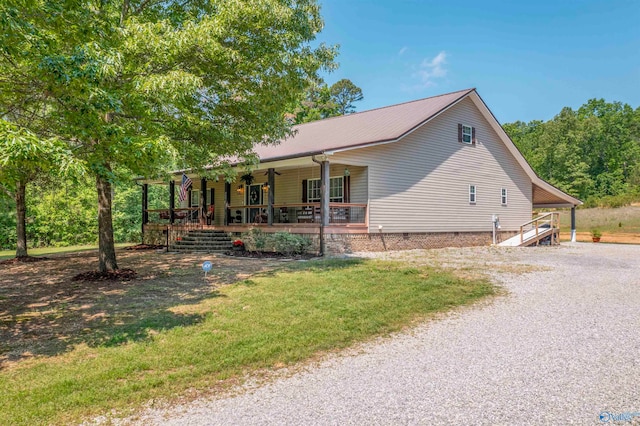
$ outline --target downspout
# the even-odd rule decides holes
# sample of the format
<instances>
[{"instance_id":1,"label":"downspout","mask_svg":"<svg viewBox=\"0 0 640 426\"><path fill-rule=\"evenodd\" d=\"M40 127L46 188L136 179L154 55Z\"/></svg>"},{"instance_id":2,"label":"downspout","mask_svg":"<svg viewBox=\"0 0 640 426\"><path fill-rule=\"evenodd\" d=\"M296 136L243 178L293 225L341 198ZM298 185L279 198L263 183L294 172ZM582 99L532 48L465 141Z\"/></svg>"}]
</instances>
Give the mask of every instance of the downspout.
<instances>
[{"instance_id":1,"label":"downspout","mask_svg":"<svg viewBox=\"0 0 640 426\"><path fill-rule=\"evenodd\" d=\"M320 256L324 256L324 244L324 220L321 219L320 228L319 240L320 248ZM317 160L315 156L316 155L312 155L311 159L321 167L321 172L322 170L322 162Z\"/></svg>"}]
</instances>

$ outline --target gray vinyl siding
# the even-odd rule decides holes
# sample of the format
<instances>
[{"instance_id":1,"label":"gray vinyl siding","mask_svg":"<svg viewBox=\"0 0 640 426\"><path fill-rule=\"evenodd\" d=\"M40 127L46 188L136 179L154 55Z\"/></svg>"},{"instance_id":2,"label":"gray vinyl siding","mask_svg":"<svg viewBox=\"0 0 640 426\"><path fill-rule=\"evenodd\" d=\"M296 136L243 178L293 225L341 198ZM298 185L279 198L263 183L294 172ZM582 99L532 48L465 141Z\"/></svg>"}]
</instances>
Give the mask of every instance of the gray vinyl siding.
<instances>
[{"instance_id":1,"label":"gray vinyl siding","mask_svg":"<svg viewBox=\"0 0 640 426\"><path fill-rule=\"evenodd\" d=\"M532 204L532 182L471 100L467 98L412 133L397 142L337 153L329 158L333 162L362 165L367 167L370 230L377 231L381 224L384 232L455 232L492 231L491 214L499 214L502 230L514 230L531 218ZM458 142L458 123L476 127L477 144L473 146ZM472 205L468 202L469 185L476 185L477 201ZM501 188L508 188L508 206L501 205Z\"/></svg>"}]
</instances>

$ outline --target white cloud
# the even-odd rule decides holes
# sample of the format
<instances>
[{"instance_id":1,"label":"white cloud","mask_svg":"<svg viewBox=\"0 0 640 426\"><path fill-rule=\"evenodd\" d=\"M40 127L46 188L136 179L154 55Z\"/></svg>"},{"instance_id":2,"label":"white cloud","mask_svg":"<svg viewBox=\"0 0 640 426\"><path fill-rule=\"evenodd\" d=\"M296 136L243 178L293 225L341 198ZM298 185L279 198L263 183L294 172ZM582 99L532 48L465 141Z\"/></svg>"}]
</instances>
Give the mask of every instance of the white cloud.
<instances>
[{"instance_id":1,"label":"white cloud","mask_svg":"<svg viewBox=\"0 0 640 426\"><path fill-rule=\"evenodd\" d=\"M398 56L402 56L408 49L408 48L409 47L405 46L401 48L398 53Z\"/></svg>"},{"instance_id":2,"label":"white cloud","mask_svg":"<svg viewBox=\"0 0 640 426\"><path fill-rule=\"evenodd\" d=\"M432 59L426 58L422 61L417 71L412 75L419 80L418 87L421 88L427 88L435 85L436 84L434 80L446 76L447 71L444 67L446 64L447 53L445 51L441 51Z\"/></svg>"}]
</instances>

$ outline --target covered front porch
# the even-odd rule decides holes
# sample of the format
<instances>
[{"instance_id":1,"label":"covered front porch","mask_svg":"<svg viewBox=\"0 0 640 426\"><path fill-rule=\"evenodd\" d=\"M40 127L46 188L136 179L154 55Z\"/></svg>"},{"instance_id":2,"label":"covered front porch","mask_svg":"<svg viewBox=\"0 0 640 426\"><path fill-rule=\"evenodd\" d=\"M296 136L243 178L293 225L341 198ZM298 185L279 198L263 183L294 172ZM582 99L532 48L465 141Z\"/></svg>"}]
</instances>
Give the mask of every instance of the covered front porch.
<instances>
[{"instance_id":1,"label":"covered front porch","mask_svg":"<svg viewBox=\"0 0 640 426\"><path fill-rule=\"evenodd\" d=\"M142 208L143 236L154 231L169 229L211 229L234 233L244 232L253 227L258 227L266 232L285 231L302 234L317 234L321 231L335 233L368 233L368 204L367 167L344 164L332 164L325 158L307 157L266 163L249 173L240 172L235 182L226 182L223 176L202 177L187 173L192 182L182 201L180 201L181 179L182 173L174 174L174 179L168 182L146 181L142 184ZM150 189L156 189L155 203L150 206ZM158 187L162 188L165 198L158 201Z\"/></svg>"}]
</instances>

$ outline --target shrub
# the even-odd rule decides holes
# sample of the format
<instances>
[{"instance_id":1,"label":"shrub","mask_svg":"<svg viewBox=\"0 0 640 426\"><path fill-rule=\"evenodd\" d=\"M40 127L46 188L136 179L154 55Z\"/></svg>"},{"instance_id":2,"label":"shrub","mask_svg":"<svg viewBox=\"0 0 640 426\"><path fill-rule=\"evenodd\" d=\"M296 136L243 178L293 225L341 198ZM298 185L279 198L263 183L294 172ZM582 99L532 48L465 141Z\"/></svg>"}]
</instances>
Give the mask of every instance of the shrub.
<instances>
[{"instance_id":1,"label":"shrub","mask_svg":"<svg viewBox=\"0 0 640 426\"><path fill-rule=\"evenodd\" d=\"M303 236L286 232L266 233L258 229L253 229L242 235L242 240L244 241L246 249L250 251L269 251L282 253L286 255L300 254L304 253L310 248L311 244L310 240Z\"/></svg>"},{"instance_id":2,"label":"shrub","mask_svg":"<svg viewBox=\"0 0 640 426\"><path fill-rule=\"evenodd\" d=\"M596 207L607 208L615 208L627 206L639 200L640 200L640 195L633 193L627 193L623 194L613 195L601 197L592 197L585 201L583 208L592 208Z\"/></svg>"},{"instance_id":3,"label":"shrub","mask_svg":"<svg viewBox=\"0 0 640 426\"><path fill-rule=\"evenodd\" d=\"M288 255L305 253L312 243L306 238L300 235L286 232L278 232L272 235L273 244L276 251Z\"/></svg>"},{"instance_id":4,"label":"shrub","mask_svg":"<svg viewBox=\"0 0 640 426\"><path fill-rule=\"evenodd\" d=\"M242 240L245 244L245 248L249 251L264 251L267 244L267 236L264 232L259 229L254 228L247 232L242 234Z\"/></svg>"}]
</instances>

